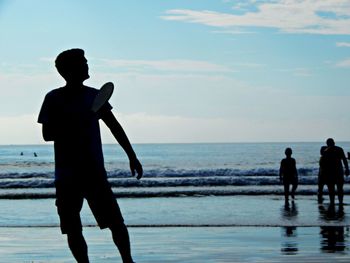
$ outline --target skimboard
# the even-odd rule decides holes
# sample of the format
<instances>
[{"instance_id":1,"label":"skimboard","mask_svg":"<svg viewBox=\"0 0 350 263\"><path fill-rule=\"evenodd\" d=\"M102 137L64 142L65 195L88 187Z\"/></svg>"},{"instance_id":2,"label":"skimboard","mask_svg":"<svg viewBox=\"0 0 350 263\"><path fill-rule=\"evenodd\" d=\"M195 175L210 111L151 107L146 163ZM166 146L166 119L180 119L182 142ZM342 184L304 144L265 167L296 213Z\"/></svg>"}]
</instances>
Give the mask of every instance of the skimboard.
<instances>
[{"instance_id":1,"label":"skimboard","mask_svg":"<svg viewBox=\"0 0 350 263\"><path fill-rule=\"evenodd\" d=\"M114 89L114 84L111 82L107 82L101 87L92 104L91 110L94 112L96 112L109 100L113 93Z\"/></svg>"}]
</instances>

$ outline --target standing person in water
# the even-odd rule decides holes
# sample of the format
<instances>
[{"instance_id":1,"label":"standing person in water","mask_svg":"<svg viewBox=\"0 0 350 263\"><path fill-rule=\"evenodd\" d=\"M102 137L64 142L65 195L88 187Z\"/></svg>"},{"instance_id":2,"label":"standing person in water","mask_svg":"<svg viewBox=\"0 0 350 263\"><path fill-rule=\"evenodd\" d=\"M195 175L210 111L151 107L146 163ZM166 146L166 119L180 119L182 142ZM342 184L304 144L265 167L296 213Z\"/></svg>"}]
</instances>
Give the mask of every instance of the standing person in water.
<instances>
[{"instance_id":1,"label":"standing person in water","mask_svg":"<svg viewBox=\"0 0 350 263\"><path fill-rule=\"evenodd\" d=\"M124 263L133 263L130 246L129 235L120 210L107 179L104 163L100 133L99 120L101 119L108 127L129 158L131 174L137 173L137 180L142 177L143 169L122 127L116 119L111 110L111 106L107 101L96 113L91 110L92 104L98 93L97 89L85 86L83 82L89 78L87 61L83 49L72 49L62 52L56 59L55 64L59 73L66 81L66 86L50 91L46 96L39 115L38 122L42 124L42 132L44 141L54 141L55 159L55 171L56 205L60 220L61 233L66 234L69 247L77 262L89 262L88 255L88 248L82 233L82 227L80 213L84 199L86 199L100 228L110 228L113 240L119 251Z\"/></svg>"},{"instance_id":2,"label":"standing person in water","mask_svg":"<svg viewBox=\"0 0 350 263\"><path fill-rule=\"evenodd\" d=\"M328 187L330 202L331 205L334 205L335 201L335 185L337 188L338 199L340 205L343 205L343 199L344 193L343 189L344 181L344 173L347 177L349 174L349 169L347 160L345 156L344 150L340 147L335 145L333 138L328 138L326 142L327 143L327 147L324 151L322 158L322 169L324 172L325 179Z\"/></svg>"},{"instance_id":3,"label":"standing person in water","mask_svg":"<svg viewBox=\"0 0 350 263\"><path fill-rule=\"evenodd\" d=\"M289 192L292 198L294 201L295 197L295 192L297 188L298 184L298 174L296 166L296 162L294 158L290 157L292 156L292 149L290 148L286 148L285 151L286 158L282 159L279 172L280 181L283 182L284 188L285 202L288 203L289 197ZM292 185L291 194L290 191L290 185Z\"/></svg>"},{"instance_id":4,"label":"standing person in water","mask_svg":"<svg viewBox=\"0 0 350 263\"><path fill-rule=\"evenodd\" d=\"M323 195L323 191L324 187L327 183L326 173L325 169L325 165L324 156L323 158L324 153L327 148L327 146L322 146L320 149L320 158L319 163L318 182L318 202L320 205L323 201L324 200Z\"/></svg>"}]
</instances>

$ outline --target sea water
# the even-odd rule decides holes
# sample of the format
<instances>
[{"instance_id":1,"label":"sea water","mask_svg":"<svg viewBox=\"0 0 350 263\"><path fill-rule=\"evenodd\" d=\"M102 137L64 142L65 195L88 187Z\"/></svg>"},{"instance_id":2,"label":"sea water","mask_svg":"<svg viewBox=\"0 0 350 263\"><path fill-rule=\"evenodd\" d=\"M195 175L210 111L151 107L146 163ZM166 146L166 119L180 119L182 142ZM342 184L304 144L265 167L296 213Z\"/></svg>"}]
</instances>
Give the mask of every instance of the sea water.
<instances>
[{"instance_id":1,"label":"sea water","mask_svg":"<svg viewBox=\"0 0 350 263\"><path fill-rule=\"evenodd\" d=\"M148 236L152 229L162 228L167 233L173 231L184 233L191 231L200 234L214 232L215 237L220 230L228 236L228 243L232 238L231 233L241 233L240 242L245 245L244 240L259 240L259 236L263 235L268 251L271 251L271 234L280 230L281 236L276 239L281 245L281 255L296 255L299 247L309 246L319 236L322 251L331 252L340 251L344 257L348 254L350 233L349 196L345 196L345 205L342 210L337 204L334 211L330 210L326 200L325 205L319 205L316 198L319 151L323 143L312 143L233 143L211 144L135 144L134 148L144 168L144 177L139 182L130 175L127 157L118 145L104 145L105 166L115 194L120 197L118 201L126 223L134 232L144 228ZM54 164L53 145L0 146L0 229L3 234L13 230L15 235L29 231L40 233L49 229L58 229L59 223L54 200ZM282 187L278 177L279 166L286 147L292 147L299 174L299 185L295 201L285 206ZM96 227L96 223L91 212L85 202L81 213L83 225ZM338 143L345 151L350 150L350 142ZM310 243L305 242L305 238L310 238ZM350 189L345 185L346 193Z\"/></svg>"},{"instance_id":2,"label":"sea water","mask_svg":"<svg viewBox=\"0 0 350 263\"><path fill-rule=\"evenodd\" d=\"M243 194L247 195L266 194L283 194L278 175L280 162L284 155L285 148L290 146L293 150L293 156L296 160L299 174L299 194L315 194L317 190L317 178L320 155L319 151L323 143L311 142L313 143L235 143L171 144L135 144L134 148L144 168L144 178L139 181L131 176L127 157L119 145L113 144L103 146L105 165L110 182L116 195L126 197L149 197L172 196L224 195ZM54 161L53 144L46 145L26 145L0 146L0 198L41 198L54 197ZM346 151L350 150L350 142L342 142L338 144Z\"/></svg>"}]
</instances>

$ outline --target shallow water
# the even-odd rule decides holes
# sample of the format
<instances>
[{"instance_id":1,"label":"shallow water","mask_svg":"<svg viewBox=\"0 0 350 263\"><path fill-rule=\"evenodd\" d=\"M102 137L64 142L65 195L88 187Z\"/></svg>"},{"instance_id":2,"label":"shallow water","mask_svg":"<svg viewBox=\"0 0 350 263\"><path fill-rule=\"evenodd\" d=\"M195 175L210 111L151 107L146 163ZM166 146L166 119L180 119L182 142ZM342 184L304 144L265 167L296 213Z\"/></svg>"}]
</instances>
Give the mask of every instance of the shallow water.
<instances>
[{"instance_id":1,"label":"shallow water","mask_svg":"<svg viewBox=\"0 0 350 263\"><path fill-rule=\"evenodd\" d=\"M342 211L337 205L334 211L329 209L327 204L321 206L317 204L316 196L297 196L294 204L290 201L289 206L285 206L283 196L214 196L192 197L144 198L122 198L118 199L126 223L131 226L147 227L154 226L191 226L195 227L206 226L350 226L350 205L345 205ZM7 227L11 226L24 227L53 226L58 226L58 220L54 199L14 200L2 199L0 203L0 227ZM97 225L86 203L84 203L82 214L82 220L85 225ZM350 202L349 196L345 196L345 202Z\"/></svg>"}]
</instances>

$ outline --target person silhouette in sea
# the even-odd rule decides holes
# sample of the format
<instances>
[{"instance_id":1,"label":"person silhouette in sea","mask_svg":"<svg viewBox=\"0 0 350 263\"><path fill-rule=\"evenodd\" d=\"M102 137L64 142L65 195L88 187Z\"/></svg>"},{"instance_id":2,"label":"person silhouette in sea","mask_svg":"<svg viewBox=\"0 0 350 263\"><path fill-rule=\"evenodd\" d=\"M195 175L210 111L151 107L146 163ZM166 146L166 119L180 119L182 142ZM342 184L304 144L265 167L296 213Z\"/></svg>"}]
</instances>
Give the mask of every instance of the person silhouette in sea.
<instances>
[{"instance_id":1,"label":"person silhouette in sea","mask_svg":"<svg viewBox=\"0 0 350 263\"><path fill-rule=\"evenodd\" d=\"M82 49L70 49L59 54L54 62L59 74L66 80L66 86L51 90L45 97L37 121L42 124L42 134L45 141L53 141L55 154L55 172L56 204L60 221L61 233L66 234L69 247L77 262L89 262L88 255L88 248L83 235L80 212L85 198L101 230L108 227L111 231L113 240L119 251L124 263L133 262L131 251L128 231L123 219L120 209L109 184L104 164L99 123L100 118L106 125L128 156L132 175L137 174L137 180L143 176L143 169L123 129L111 111L112 107L107 101L96 113L91 110L92 104L99 90L84 85L83 82L89 78L88 65Z\"/></svg>"},{"instance_id":2,"label":"person silhouette in sea","mask_svg":"<svg viewBox=\"0 0 350 263\"><path fill-rule=\"evenodd\" d=\"M318 202L320 205L323 201L324 200L323 195L323 191L324 187L327 183L326 178L326 174L323 167L324 159L323 155L325 150L327 149L327 146L322 146L320 149L320 158L319 163L318 182Z\"/></svg>"},{"instance_id":3,"label":"person silhouette in sea","mask_svg":"<svg viewBox=\"0 0 350 263\"><path fill-rule=\"evenodd\" d=\"M279 175L280 181L283 182L284 188L285 203L288 203L289 199L289 193L294 201L295 197L295 192L297 188L298 184L298 174L296 166L296 162L294 158L290 157L292 156L292 149L290 148L286 148L285 151L286 158L282 159L280 166ZM290 190L290 186L292 186L291 193Z\"/></svg>"},{"instance_id":4,"label":"person silhouette in sea","mask_svg":"<svg viewBox=\"0 0 350 263\"><path fill-rule=\"evenodd\" d=\"M344 180L344 173L347 177L349 174L349 170L348 163L343 150L341 147L336 146L334 140L330 138L326 140L327 147L324 151L322 158L322 173L324 173L325 178L329 192L330 204L334 206L335 200L335 186L337 186L337 191L339 203L341 205L343 205L343 198L344 194L343 190Z\"/></svg>"}]
</instances>

